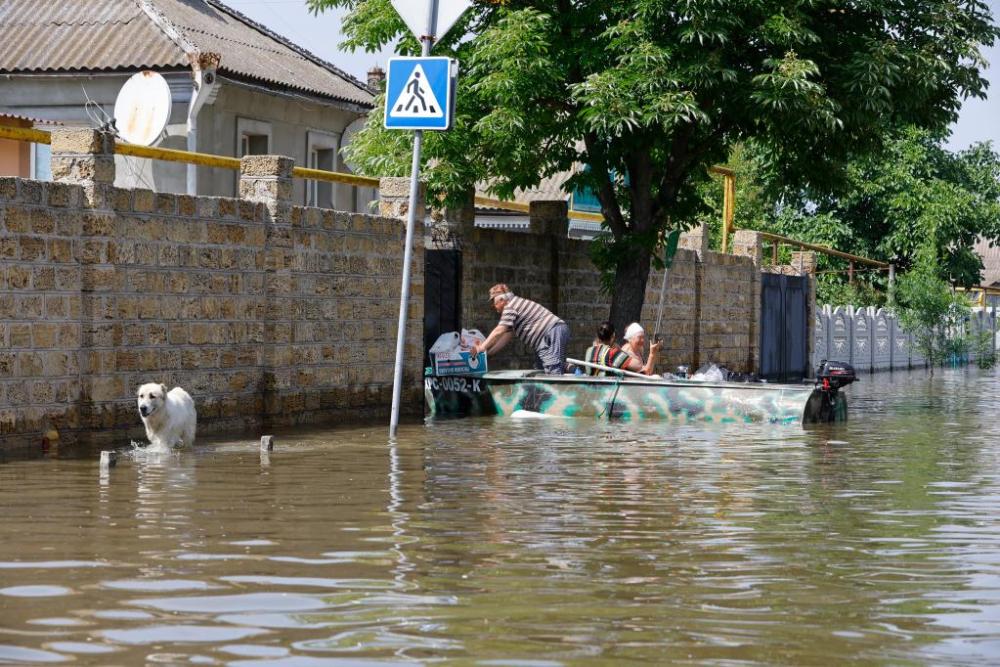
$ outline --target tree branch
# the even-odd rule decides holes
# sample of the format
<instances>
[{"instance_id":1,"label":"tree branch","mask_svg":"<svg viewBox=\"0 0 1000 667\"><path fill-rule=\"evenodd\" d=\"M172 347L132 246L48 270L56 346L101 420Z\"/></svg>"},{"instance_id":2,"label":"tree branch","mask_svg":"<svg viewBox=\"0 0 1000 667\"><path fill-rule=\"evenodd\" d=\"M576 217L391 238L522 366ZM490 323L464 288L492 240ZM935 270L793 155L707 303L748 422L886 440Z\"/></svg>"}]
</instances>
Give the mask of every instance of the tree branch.
<instances>
[{"instance_id":1,"label":"tree branch","mask_svg":"<svg viewBox=\"0 0 1000 667\"><path fill-rule=\"evenodd\" d=\"M596 134L592 132L586 132L584 138L591 171L598 183L598 198L601 203L602 213L615 238L619 239L627 233L626 225L615 191L605 153Z\"/></svg>"}]
</instances>

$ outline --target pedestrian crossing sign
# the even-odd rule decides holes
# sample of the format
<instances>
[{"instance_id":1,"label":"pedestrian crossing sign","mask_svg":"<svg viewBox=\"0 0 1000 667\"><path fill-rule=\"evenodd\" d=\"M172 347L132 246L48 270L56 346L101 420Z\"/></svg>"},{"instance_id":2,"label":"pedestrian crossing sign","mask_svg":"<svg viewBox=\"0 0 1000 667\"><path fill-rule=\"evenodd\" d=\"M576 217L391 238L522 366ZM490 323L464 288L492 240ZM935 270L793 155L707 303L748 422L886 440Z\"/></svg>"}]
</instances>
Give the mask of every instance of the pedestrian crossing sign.
<instances>
[{"instance_id":1,"label":"pedestrian crossing sign","mask_svg":"<svg viewBox=\"0 0 1000 667\"><path fill-rule=\"evenodd\" d=\"M456 62L446 57L403 57L389 59L386 90L385 125L386 129L433 130L449 130L451 125L454 105L453 92L453 71Z\"/></svg>"}]
</instances>

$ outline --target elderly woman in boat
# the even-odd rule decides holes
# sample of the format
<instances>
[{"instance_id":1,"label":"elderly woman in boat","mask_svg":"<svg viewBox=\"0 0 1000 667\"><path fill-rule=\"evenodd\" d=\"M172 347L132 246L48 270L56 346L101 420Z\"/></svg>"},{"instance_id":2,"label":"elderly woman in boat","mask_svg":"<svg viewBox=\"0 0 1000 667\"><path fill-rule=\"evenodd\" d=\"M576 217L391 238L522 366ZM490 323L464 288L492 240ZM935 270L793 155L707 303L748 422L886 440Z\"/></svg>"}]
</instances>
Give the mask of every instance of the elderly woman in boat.
<instances>
[{"instance_id":1,"label":"elderly woman in boat","mask_svg":"<svg viewBox=\"0 0 1000 667\"><path fill-rule=\"evenodd\" d=\"M486 339L472 348L471 354L475 355L482 351L492 354L503 348L515 334L536 354L536 366L550 375L564 374L566 366L566 351L569 335L569 329L566 323L542 305L527 299L515 296L506 284L500 283L490 288L489 297L494 308L500 315L500 321Z\"/></svg>"},{"instance_id":2,"label":"elderly woman in boat","mask_svg":"<svg viewBox=\"0 0 1000 667\"><path fill-rule=\"evenodd\" d=\"M631 359L641 364L645 363L649 363L648 359L644 361L646 354L647 335L644 329L639 323L633 322L626 328L624 337L625 343L622 347L622 351L629 355ZM662 346L661 342L657 340L649 346L649 358L653 359L650 369L655 363L655 358L657 357Z\"/></svg>"},{"instance_id":3,"label":"elderly woman in boat","mask_svg":"<svg viewBox=\"0 0 1000 667\"><path fill-rule=\"evenodd\" d=\"M599 326L596 338L592 346L585 351L585 361L591 364L630 371L647 375L653 375L660 348L660 343L655 343L650 347L649 358L645 361L619 347L616 342L616 332L613 325L610 321L605 321ZM585 372L590 375L606 375L606 371L588 367ZM631 327L640 325L634 324L628 329L634 333Z\"/></svg>"}]
</instances>

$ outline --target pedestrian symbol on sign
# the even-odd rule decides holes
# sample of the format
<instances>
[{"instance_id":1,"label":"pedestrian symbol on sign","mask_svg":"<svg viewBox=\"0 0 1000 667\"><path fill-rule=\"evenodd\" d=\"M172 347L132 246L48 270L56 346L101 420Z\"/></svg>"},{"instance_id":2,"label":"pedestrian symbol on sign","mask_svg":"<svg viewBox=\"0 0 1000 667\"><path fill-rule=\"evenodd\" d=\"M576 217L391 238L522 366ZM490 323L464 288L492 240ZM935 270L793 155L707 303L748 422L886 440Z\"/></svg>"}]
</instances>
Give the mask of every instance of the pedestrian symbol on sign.
<instances>
[{"instance_id":1,"label":"pedestrian symbol on sign","mask_svg":"<svg viewBox=\"0 0 1000 667\"><path fill-rule=\"evenodd\" d=\"M433 91L427 83L427 78L422 67L418 63L414 68L402 92L398 97L393 107L393 116L398 117L421 118L439 118L443 116L442 108L435 96Z\"/></svg>"},{"instance_id":2,"label":"pedestrian symbol on sign","mask_svg":"<svg viewBox=\"0 0 1000 667\"><path fill-rule=\"evenodd\" d=\"M457 67L455 61L444 57L423 57L419 58L393 58L389 60L385 99L385 127L389 129L428 130L447 130L451 125L454 104L453 81Z\"/></svg>"}]
</instances>

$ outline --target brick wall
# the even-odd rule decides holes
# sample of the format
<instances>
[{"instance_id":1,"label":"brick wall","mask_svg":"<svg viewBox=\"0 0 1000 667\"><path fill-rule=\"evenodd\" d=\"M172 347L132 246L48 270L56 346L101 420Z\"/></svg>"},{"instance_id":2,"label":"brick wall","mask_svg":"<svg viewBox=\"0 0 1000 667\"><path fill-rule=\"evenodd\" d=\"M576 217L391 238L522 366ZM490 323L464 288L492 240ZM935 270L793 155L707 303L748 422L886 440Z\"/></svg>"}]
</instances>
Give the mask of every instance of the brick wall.
<instances>
[{"instance_id":1,"label":"brick wall","mask_svg":"<svg viewBox=\"0 0 1000 667\"><path fill-rule=\"evenodd\" d=\"M569 324L571 333L569 356L580 358L593 340L598 324L608 318L610 297L601 291L599 272L589 258L589 242L565 238L565 202L533 202L531 227L527 233L477 228L465 223L460 229L463 258L462 321L466 328L478 328L487 335L499 318L487 299L489 286L505 281L516 294L537 301L554 311ZM705 236L697 231L685 235L669 272L661 326L664 342L659 371L673 370L680 364L695 366L711 361L739 371L755 370L758 352L759 264L753 249L756 236L735 245L740 254L724 255L708 251ZM653 270L647 284L641 323L650 334L655 327L664 273ZM533 366L533 354L517 341L490 360L490 369L527 368Z\"/></svg>"},{"instance_id":2,"label":"brick wall","mask_svg":"<svg viewBox=\"0 0 1000 667\"><path fill-rule=\"evenodd\" d=\"M388 416L391 393L405 226L397 219L290 206L290 159L260 156L244 159L240 199L184 196L113 188L106 172L101 150L87 154L92 145L60 143L53 135L53 172L61 184L0 178L0 415L0 450L37 445L48 426L57 428L63 442L86 440L124 444L144 436L133 398L137 385L149 381L182 386L195 397L201 434ZM417 240L413 261L403 408L410 414L422 413L420 388L423 282L423 242Z\"/></svg>"}]
</instances>

